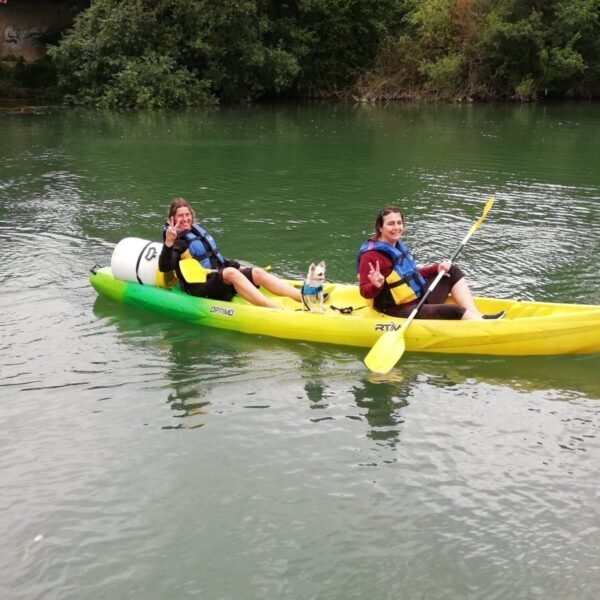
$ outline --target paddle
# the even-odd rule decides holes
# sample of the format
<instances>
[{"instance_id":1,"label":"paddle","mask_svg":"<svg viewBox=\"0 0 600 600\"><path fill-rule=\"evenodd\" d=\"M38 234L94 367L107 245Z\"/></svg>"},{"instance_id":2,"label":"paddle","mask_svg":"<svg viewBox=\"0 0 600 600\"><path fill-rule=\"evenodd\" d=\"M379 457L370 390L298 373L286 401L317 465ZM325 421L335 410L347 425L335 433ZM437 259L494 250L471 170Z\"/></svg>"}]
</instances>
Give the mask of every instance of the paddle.
<instances>
[{"instance_id":1,"label":"paddle","mask_svg":"<svg viewBox=\"0 0 600 600\"><path fill-rule=\"evenodd\" d=\"M205 283L208 274L216 271L204 268L195 258L188 258L180 260L179 265L182 275L187 283ZM257 266L245 261L239 261L242 267L254 267ZM268 271L272 268L270 265L263 268Z\"/></svg>"},{"instance_id":2,"label":"paddle","mask_svg":"<svg viewBox=\"0 0 600 600\"><path fill-rule=\"evenodd\" d=\"M426 301L429 295L435 288L446 272L440 271L413 311L397 331L387 331L380 336L364 359L366 366L373 372L384 374L389 372L402 356L405 350L405 342L404 338L406 330L421 308ZM479 227L490 210L494 202L493 196L487 202L479 219L471 228L450 260L454 262L473 234Z\"/></svg>"},{"instance_id":3,"label":"paddle","mask_svg":"<svg viewBox=\"0 0 600 600\"><path fill-rule=\"evenodd\" d=\"M204 283L211 270L204 268L195 258L187 258L179 261L179 267L184 278L187 283Z\"/></svg>"}]
</instances>

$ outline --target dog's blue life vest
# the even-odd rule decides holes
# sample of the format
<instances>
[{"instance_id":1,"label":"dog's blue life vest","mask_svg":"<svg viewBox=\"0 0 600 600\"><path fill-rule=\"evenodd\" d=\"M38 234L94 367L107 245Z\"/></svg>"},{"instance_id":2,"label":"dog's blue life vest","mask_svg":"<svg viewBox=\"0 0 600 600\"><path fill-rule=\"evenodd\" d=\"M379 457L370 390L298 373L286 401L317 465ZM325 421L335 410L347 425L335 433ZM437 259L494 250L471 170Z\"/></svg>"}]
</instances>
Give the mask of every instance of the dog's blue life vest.
<instances>
[{"instance_id":1,"label":"dog's blue life vest","mask_svg":"<svg viewBox=\"0 0 600 600\"><path fill-rule=\"evenodd\" d=\"M317 295L321 292L323 291L323 286L322 284L317 286L308 286L304 282L301 287L301 294L309 296L313 295Z\"/></svg>"},{"instance_id":2,"label":"dog's blue life vest","mask_svg":"<svg viewBox=\"0 0 600 600\"><path fill-rule=\"evenodd\" d=\"M360 248L357 260L357 266L362 255L367 251L374 250L387 256L393 261L393 270L385 279L385 286L390 292L394 302L398 304L403 304L420 298L424 295L426 283L425 279L420 275L416 262L405 244L398 240L394 246L381 241L372 239L365 242Z\"/></svg>"},{"instance_id":3,"label":"dog's blue life vest","mask_svg":"<svg viewBox=\"0 0 600 600\"><path fill-rule=\"evenodd\" d=\"M217 269L225 266L225 260L217 247L215 240L207 231L197 224L193 223L190 231L181 236L187 243L189 255L197 260L205 269ZM167 224L164 225L163 232L163 240L165 235ZM186 258L183 253L182 258Z\"/></svg>"},{"instance_id":4,"label":"dog's blue life vest","mask_svg":"<svg viewBox=\"0 0 600 600\"><path fill-rule=\"evenodd\" d=\"M313 297L317 298L323 291L323 285L321 284L317 286L308 286L304 281L300 289L303 304L306 309L310 311L310 307L305 297Z\"/></svg>"}]
</instances>

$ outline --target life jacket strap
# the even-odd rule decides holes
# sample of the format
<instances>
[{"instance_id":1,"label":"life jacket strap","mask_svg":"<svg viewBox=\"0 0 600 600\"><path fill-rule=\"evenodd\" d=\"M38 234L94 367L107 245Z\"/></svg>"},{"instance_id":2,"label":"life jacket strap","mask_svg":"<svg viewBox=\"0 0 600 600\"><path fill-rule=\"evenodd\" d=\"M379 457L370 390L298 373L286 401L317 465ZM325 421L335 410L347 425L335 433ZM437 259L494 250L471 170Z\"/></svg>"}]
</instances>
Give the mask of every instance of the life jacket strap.
<instances>
[{"instance_id":1,"label":"life jacket strap","mask_svg":"<svg viewBox=\"0 0 600 600\"><path fill-rule=\"evenodd\" d=\"M420 281L417 277L418 273L414 273L407 276L400 278L396 281L392 283L387 283L389 288L394 288L400 285L406 284L410 286L410 282L416 280L418 285L422 289L423 287Z\"/></svg>"}]
</instances>

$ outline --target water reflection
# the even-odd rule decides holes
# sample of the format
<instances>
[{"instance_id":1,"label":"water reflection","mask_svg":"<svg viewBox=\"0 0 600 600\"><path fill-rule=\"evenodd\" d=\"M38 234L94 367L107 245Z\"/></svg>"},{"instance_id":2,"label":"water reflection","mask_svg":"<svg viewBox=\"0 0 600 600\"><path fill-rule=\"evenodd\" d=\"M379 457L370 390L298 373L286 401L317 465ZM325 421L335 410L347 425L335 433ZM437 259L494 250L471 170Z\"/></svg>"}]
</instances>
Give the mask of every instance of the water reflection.
<instances>
[{"instance_id":1,"label":"water reflection","mask_svg":"<svg viewBox=\"0 0 600 600\"><path fill-rule=\"evenodd\" d=\"M404 423L411 415L406 409L412 404L427 401L449 391L451 401L476 398L485 390L493 390L494 401L500 404L514 400L527 401L533 398L556 402L575 402L583 400L600 401L600 355L581 356L531 357L496 357L490 356L406 354L394 369L386 376L366 372L360 363L352 362L350 368L346 359L339 360L344 351L358 359L365 355L361 349L333 349L325 346L301 362L306 380L304 389L313 409L321 409L325 414L312 420L316 422L346 418L364 421L368 426L364 434L369 438L384 443L391 449L400 442ZM336 366L331 359L333 354L340 362ZM319 373L318 379L314 380L314 373Z\"/></svg>"},{"instance_id":2,"label":"water reflection","mask_svg":"<svg viewBox=\"0 0 600 600\"><path fill-rule=\"evenodd\" d=\"M438 356L412 356L396 368L408 373L420 372L423 381L436 387L445 388L483 383L503 387L518 393L546 392L548 398L567 401L582 397L592 400L600 400L600 355L537 357L502 357L458 355L444 357Z\"/></svg>"},{"instance_id":3,"label":"water reflection","mask_svg":"<svg viewBox=\"0 0 600 600\"><path fill-rule=\"evenodd\" d=\"M408 406L413 382L403 377L393 378L383 382L366 377L362 383L353 386L352 391L357 406L362 409L362 413L369 426L368 436L376 441L385 441L392 446L399 441L400 425L405 422L401 415L401 409Z\"/></svg>"},{"instance_id":4,"label":"water reflection","mask_svg":"<svg viewBox=\"0 0 600 600\"><path fill-rule=\"evenodd\" d=\"M166 369L166 375L171 389L167 394L166 403L173 412L172 417L175 421L161 427L164 429L192 429L204 426L204 418L207 413L207 407L210 403L206 397L208 393L208 383L198 376L197 364L198 350L198 338L183 335L179 323L170 329L168 323L158 321L153 317L99 297L94 304L93 311L95 316L116 327L120 337L130 345L145 349L151 344L154 355L152 359L162 364Z\"/></svg>"},{"instance_id":5,"label":"water reflection","mask_svg":"<svg viewBox=\"0 0 600 600\"><path fill-rule=\"evenodd\" d=\"M454 397L474 397L482 385L496 388L495 396L500 403L516 396L537 394L550 401L600 400L600 355L547 357L499 357L413 354L407 353L389 375L378 375L367 372L361 361L365 352L361 349L292 342L259 336L252 336L164 321L99 297L94 306L94 314L115 326L120 336L128 344L151 349L168 384L165 402L172 412L170 422L161 426L165 429L201 428L212 413L275 408L283 403L288 418L310 421L314 426L335 426L344 421L364 422L363 434L381 448L393 449L399 444L409 405L414 402L425 402L439 391L454 391ZM306 399L309 412L305 414L293 399Z\"/></svg>"}]
</instances>

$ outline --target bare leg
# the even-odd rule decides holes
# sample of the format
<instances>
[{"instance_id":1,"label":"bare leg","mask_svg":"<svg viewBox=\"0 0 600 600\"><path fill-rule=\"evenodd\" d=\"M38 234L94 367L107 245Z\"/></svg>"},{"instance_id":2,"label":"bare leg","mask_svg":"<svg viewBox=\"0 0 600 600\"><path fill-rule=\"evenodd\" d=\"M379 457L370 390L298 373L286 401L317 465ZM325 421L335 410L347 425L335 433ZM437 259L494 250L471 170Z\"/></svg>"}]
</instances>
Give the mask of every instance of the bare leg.
<instances>
[{"instance_id":1,"label":"bare leg","mask_svg":"<svg viewBox=\"0 0 600 600\"><path fill-rule=\"evenodd\" d=\"M230 267L226 267L222 272L223 281L228 284L233 286L238 294L249 302L255 305L260 306L280 309L281 307L267 298L237 269Z\"/></svg>"},{"instance_id":2,"label":"bare leg","mask_svg":"<svg viewBox=\"0 0 600 600\"><path fill-rule=\"evenodd\" d=\"M462 318L465 320L474 320L481 319L482 315L474 303L472 295L465 278L461 278L452 288L450 294L451 296L458 305L466 309L466 310Z\"/></svg>"},{"instance_id":3,"label":"bare leg","mask_svg":"<svg viewBox=\"0 0 600 600\"><path fill-rule=\"evenodd\" d=\"M300 291L273 275L263 269L255 266L252 270L252 276L255 283L262 286L272 293L279 296L287 296L299 302L303 302Z\"/></svg>"}]
</instances>

